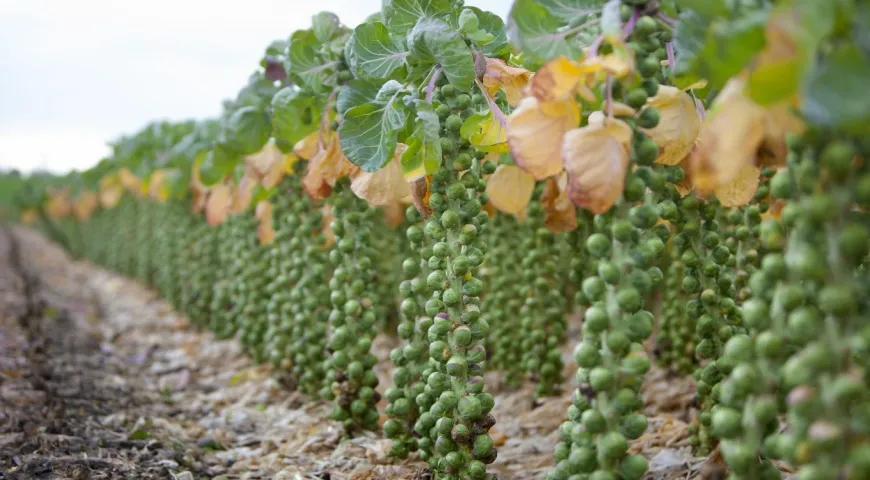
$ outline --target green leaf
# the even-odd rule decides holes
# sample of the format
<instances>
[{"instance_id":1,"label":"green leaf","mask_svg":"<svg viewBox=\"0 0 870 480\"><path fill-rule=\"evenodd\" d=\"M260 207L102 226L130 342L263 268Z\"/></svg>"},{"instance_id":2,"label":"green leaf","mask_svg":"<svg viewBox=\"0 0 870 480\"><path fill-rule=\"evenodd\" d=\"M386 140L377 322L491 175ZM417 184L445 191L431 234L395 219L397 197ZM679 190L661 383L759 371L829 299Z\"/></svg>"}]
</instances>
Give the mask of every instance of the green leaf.
<instances>
[{"instance_id":1,"label":"green leaf","mask_svg":"<svg viewBox=\"0 0 870 480\"><path fill-rule=\"evenodd\" d=\"M400 83L390 79L380 90L374 101L353 107L345 111L339 130L341 148L351 162L369 172L374 172L386 165L393 157L397 144L399 131L404 127L409 115L402 98L408 94Z\"/></svg>"},{"instance_id":2,"label":"green leaf","mask_svg":"<svg viewBox=\"0 0 870 480\"><path fill-rule=\"evenodd\" d=\"M805 89L802 110L807 119L813 123L828 128L843 129L853 133L867 134L870 123L870 91L867 86L870 82L870 60L855 44L847 44L834 51L820 61L810 73Z\"/></svg>"},{"instance_id":3,"label":"green leaf","mask_svg":"<svg viewBox=\"0 0 870 480\"><path fill-rule=\"evenodd\" d=\"M691 10L707 18L725 15L729 13L725 0L681 0L680 5L685 10Z\"/></svg>"},{"instance_id":4,"label":"green leaf","mask_svg":"<svg viewBox=\"0 0 870 480\"><path fill-rule=\"evenodd\" d=\"M344 29L337 15L331 12L324 11L316 14L312 17L312 30L316 38L322 43L328 43L337 36L341 34Z\"/></svg>"},{"instance_id":5,"label":"green leaf","mask_svg":"<svg viewBox=\"0 0 870 480\"><path fill-rule=\"evenodd\" d=\"M128 435L128 440L146 440L151 436L147 430L139 428L135 430Z\"/></svg>"},{"instance_id":6,"label":"green leaf","mask_svg":"<svg viewBox=\"0 0 870 480\"><path fill-rule=\"evenodd\" d=\"M322 93L330 91L337 82L337 69L339 65L338 61L324 58L318 51L320 47L320 42L312 31L305 30L295 32L291 37L288 52L288 75L295 80L297 84L314 93Z\"/></svg>"},{"instance_id":7,"label":"green leaf","mask_svg":"<svg viewBox=\"0 0 870 480\"><path fill-rule=\"evenodd\" d=\"M507 37L507 32L502 18L494 13L482 10L476 7L467 6L463 10L468 10L474 13L478 20L478 31L468 34L468 38L474 42L476 46L482 50L486 56L496 58L503 58L509 55L512 50ZM489 34L492 38L487 42L481 42L480 39L483 38L483 34ZM454 18L448 18L450 25L459 28L458 22L454 25Z\"/></svg>"},{"instance_id":8,"label":"green leaf","mask_svg":"<svg viewBox=\"0 0 870 480\"><path fill-rule=\"evenodd\" d=\"M680 87L684 87L702 78L707 80L711 88L718 89L746 66L765 45L764 29L767 19L767 13L758 11L750 13L732 22L720 18L712 23L691 10L681 14L675 30L674 43L676 59L674 84Z\"/></svg>"},{"instance_id":9,"label":"green leaf","mask_svg":"<svg viewBox=\"0 0 870 480\"><path fill-rule=\"evenodd\" d=\"M408 34L408 44L413 56L421 63L434 63L440 65L447 80L461 90L470 92L476 77L474 58L471 51L459 33L453 29L446 23L437 19L425 18L420 20Z\"/></svg>"},{"instance_id":10,"label":"green leaf","mask_svg":"<svg viewBox=\"0 0 870 480\"><path fill-rule=\"evenodd\" d=\"M272 111L272 123L273 129L272 134L278 142L285 145L289 144L290 148L297 142L318 128L321 114L317 105L312 97L292 87L285 87L274 96L271 103Z\"/></svg>"},{"instance_id":11,"label":"green leaf","mask_svg":"<svg viewBox=\"0 0 870 480\"><path fill-rule=\"evenodd\" d=\"M602 34L614 37L621 37L622 33L622 24L620 10L621 0L609 0L604 6L600 20L600 26Z\"/></svg>"},{"instance_id":12,"label":"green leaf","mask_svg":"<svg viewBox=\"0 0 870 480\"><path fill-rule=\"evenodd\" d=\"M336 110L339 115L343 115L347 110L356 106L371 102L375 99L380 89L380 85L370 81L358 79L354 79L347 83L339 92L336 104Z\"/></svg>"},{"instance_id":13,"label":"green leaf","mask_svg":"<svg viewBox=\"0 0 870 480\"><path fill-rule=\"evenodd\" d=\"M401 161L404 178L410 182L432 173L440 166L442 155L439 133L440 129L440 121L431 103L418 101L416 107L417 116L415 120L413 134L404 141L409 146L402 155Z\"/></svg>"},{"instance_id":14,"label":"green leaf","mask_svg":"<svg viewBox=\"0 0 870 480\"><path fill-rule=\"evenodd\" d=\"M244 107L234 112L229 119L223 134L223 140L229 148L241 154L250 154L255 153L261 149L271 136L272 128L271 120L266 112L260 110L256 107Z\"/></svg>"},{"instance_id":15,"label":"green leaf","mask_svg":"<svg viewBox=\"0 0 870 480\"><path fill-rule=\"evenodd\" d=\"M591 42L589 36L581 31L567 28L563 19L540 2L533 0L516 0L510 12L507 25L508 35L513 43L526 55L541 60L547 60L560 56L575 58L581 54L583 45ZM571 38L577 34L577 39Z\"/></svg>"},{"instance_id":16,"label":"green leaf","mask_svg":"<svg viewBox=\"0 0 870 480\"><path fill-rule=\"evenodd\" d=\"M379 79L393 78L397 71L404 67L408 53L402 42L392 36L384 24L376 22L361 24L355 28L349 41L351 45L348 50L351 54L346 60L354 76L358 78Z\"/></svg>"},{"instance_id":17,"label":"green leaf","mask_svg":"<svg viewBox=\"0 0 870 480\"><path fill-rule=\"evenodd\" d=\"M404 35L414 27L421 18L434 17L438 17L446 14L450 12L452 7L450 0L384 0L382 10L386 25L389 27L390 31L400 35Z\"/></svg>"},{"instance_id":18,"label":"green leaf","mask_svg":"<svg viewBox=\"0 0 870 480\"><path fill-rule=\"evenodd\" d=\"M575 26L586 21L589 15L599 13L607 2L607 0L537 0L537 3L543 6L553 15L567 25Z\"/></svg>"}]
</instances>

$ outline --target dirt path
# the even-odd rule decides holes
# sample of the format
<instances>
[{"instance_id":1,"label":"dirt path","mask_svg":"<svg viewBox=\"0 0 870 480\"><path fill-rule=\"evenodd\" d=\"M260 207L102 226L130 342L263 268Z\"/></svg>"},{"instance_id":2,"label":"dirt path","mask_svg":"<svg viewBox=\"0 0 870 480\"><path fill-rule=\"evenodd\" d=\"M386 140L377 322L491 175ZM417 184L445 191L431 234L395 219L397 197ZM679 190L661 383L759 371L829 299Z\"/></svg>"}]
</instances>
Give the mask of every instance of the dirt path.
<instances>
[{"instance_id":1,"label":"dirt path","mask_svg":"<svg viewBox=\"0 0 870 480\"><path fill-rule=\"evenodd\" d=\"M72 262L65 253L34 232L23 230L0 231L0 480L41 478L232 479L424 479L430 476L422 462L393 463L387 456L389 441L374 433L341 443L339 428L327 419L330 406L288 390L268 367L252 365L234 340L223 341L193 327L153 293L136 283L84 262ZM504 479L544 478L571 395L567 394L534 403L530 388L497 394L494 414L499 422L492 432L500 451L493 469ZM652 415L650 431L632 447L651 457L651 478L688 478L698 475L703 459L693 458L685 445L686 424L678 412L686 411L691 398L691 386L656 371L646 386L647 412ZM387 359L393 340L386 336L374 342L379 358ZM388 386L390 366L388 359L378 366L382 390ZM487 384L496 385L497 375L489 374ZM569 361L565 373L571 377Z\"/></svg>"}]
</instances>

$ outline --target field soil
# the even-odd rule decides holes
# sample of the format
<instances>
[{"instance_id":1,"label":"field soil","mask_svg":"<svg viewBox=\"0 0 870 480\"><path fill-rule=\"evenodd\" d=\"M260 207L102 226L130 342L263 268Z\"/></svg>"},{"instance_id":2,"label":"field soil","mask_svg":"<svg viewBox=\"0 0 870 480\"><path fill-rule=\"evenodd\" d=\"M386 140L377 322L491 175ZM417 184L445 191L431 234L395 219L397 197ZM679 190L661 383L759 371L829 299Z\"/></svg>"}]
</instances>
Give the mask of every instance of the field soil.
<instances>
[{"instance_id":1,"label":"field soil","mask_svg":"<svg viewBox=\"0 0 870 480\"><path fill-rule=\"evenodd\" d=\"M329 405L291 390L279 371L252 363L235 340L222 340L190 323L146 287L86 262L77 261L34 231L10 227L0 231L0 479L322 479L429 479L432 474L420 460L397 462L387 456L390 444L378 431L343 442L339 426L328 419ZM498 422L491 432L500 452L492 470L503 479L543 479L552 464L552 451L574 387L570 346L565 346L566 380L564 395L534 401L530 385L513 391L502 390L497 372L487 374L487 383L496 397L495 416ZM650 457L650 479L725 478L721 462L715 453L709 459L693 457L687 444L687 426L694 396L692 382L654 369L645 384L646 411L651 417L649 431L631 446ZM391 384L388 353L398 340L386 335L376 341L381 392ZM579 319L574 318L571 327L572 344L579 336Z\"/></svg>"}]
</instances>

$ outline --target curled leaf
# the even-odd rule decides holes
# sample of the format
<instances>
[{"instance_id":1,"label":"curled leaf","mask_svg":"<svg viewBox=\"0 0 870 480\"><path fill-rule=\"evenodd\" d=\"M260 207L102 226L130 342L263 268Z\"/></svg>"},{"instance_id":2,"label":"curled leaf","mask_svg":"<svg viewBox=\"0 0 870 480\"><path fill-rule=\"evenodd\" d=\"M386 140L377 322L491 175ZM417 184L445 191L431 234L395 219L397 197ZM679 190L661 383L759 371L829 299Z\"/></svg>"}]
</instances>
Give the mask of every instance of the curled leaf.
<instances>
[{"instance_id":1,"label":"curled leaf","mask_svg":"<svg viewBox=\"0 0 870 480\"><path fill-rule=\"evenodd\" d=\"M545 212L545 224L549 229L555 233L574 230L578 227L578 222L575 205L570 200L568 196L567 185L567 174L564 173L557 178L552 177L546 180L546 184L540 200Z\"/></svg>"},{"instance_id":2,"label":"curled leaf","mask_svg":"<svg viewBox=\"0 0 870 480\"><path fill-rule=\"evenodd\" d=\"M744 165L733 180L727 184L718 186L712 191L719 200L722 205L726 207L733 207L747 204L754 196L759 184L760 173L760 169L753 165Z\"/></svg>"},{"instance_id":3,"label":"curled leaf","mask_svg":"<svg viewBox=\"0 0 870 480\"><path fill-rule=\"evenodd\" d=\"M655 96L648 99L647 105L658 109L660 116L660 120L657 126L651 129L643 129L644 133L652 139L659 147L659 153L655 163L667 165L676 165L690 152L700 131L701 121L692 96L678 88L661 84Z\"/></svg>"},{"instance_id":4,"label":"curled leaf","mask_svg":"<svg viewBox=\"0 0 870 480\"><path fill-rule=\"evenodd\" d=\"M241 179L238 185L233 188L231 204L230 209L230 213L237 214L244 212L251 204L254 190L257 185L256 179L251 175L246 173Z\"/></svg>"},{"instance_id":5,"label":"curled leaf","mask_svg":"<svg viewBox=\"0 0 870 480\"><path fill-rule=\"evenodd\" d=\"M521 100L523 96L522 91L528 84L532 73L524 68L509 66L502 59L486 58L486 69L483 78L483 84L489 94L494 96L500 89L504 89L509 105L516 106Z\"/></svg>"},{"instance_id":6,"label":"curled leaf","mask_svg":"<svg viewBox=\"0 0 870 480\"><path fill-rule=\"evenodd\" d=\"M257 203L255 211L255 215L259 222L257 229L257 237L261 245L271 244L275 238L275 232L273 225L272 204L267 200L262 200Z\"/></svg>"},{"instance_id":7,"label":"curled leaf","mask_svg":"<svg viewBox=\"0 0 870 480\"><path fill-rule=\"evenodd\" d=\"M96 193L90 191L86 191L81 193L72 205L72 211L74 215L78 220L83 222L88 220L99 205L98 197Z\"/></svg>"},{"instance_id":8,"label":"curled leaf","mask_svg":"<svg viewBox=\"0 0 870 480\"><path fill-rule=\"evenodd\" d=\"M734 78L725 85L703 123L698 139L700 146L692 155L690 166L695 188L704 193L708 193L718 187L729 184L738 176L745 165L783 166L787 152L785 137L787 133L800 132L804 127L803 123L791 113L791 105L782 103L765 107L759 106L745 94L745 78Z\"/></svg>"},{"instance_id":9,"label":"curled leaf","mask_svg":"<svg viewBox=\"0 0 870 480\"><path fill-rule=\"evenodd\" d=\"M216 226L224 222L229 215L232 201L232 187L226 184L220 184L210 189L205 206L206 218L209 225Z\"/></svg>"},{"instance_id":10,"label":"curled leaf","mask_svg":"<svg viewBox=\"0 0 870 480\"><path fill-rule=\"evenodd\" d=\"M515 165L499 165L495 171L487 180L486 193L492 206L504 213L512 215L518 215L525 211L530 201L535 185L535 179L527 172Z\"/></svg>"},{"instance_id":11,"label":"curled leaf","mask_svg":"<svg viewBox=\"0 0 870 480\"><path fill-rule=\"evenodd\" d=\"M35 224L38 220L39 216L38 211L34 208L26 208L21 211L20 216L20 220L23 224L27 225L31 225Z\"/></svg>"},{"instance_id":12,"label":"curled leaf","mask_svg":"<svg viewBox=\"0 0 870 480\"><path fill-rule=\"evenodd\" d=\"M405 217L404 212L404 204L401 202L394 202L383 207L385 221L390 228L395 229L403 223Z\"/></svg>"},{"instance_id":13,"label":"curled leaf","mask_svg":"<svg viewBox=\"0 0 870 480\"><path fill-rule=\"evenodd\" d=\"M247 156L244 160L246 168L246 173L250 173L264 188L269 189L274 188L281 180L288 170L292 171L293 164L298 160L298 156L291 154L285 154L278 149L274 140L270 140L260 151L252 155Z\"/></svg>"},{"instance_id":14,"label":"curled leaf","mask_svg":"<svg viewBox=\"0 0 870 480\"><path fill-rule=\"evenodd\" d=\"M372 173L358 169L351 176L351 189L357 197L364 199L371 205L384 206L399 202L412 194L411 189L404 177L401 166L401 155L407 147L403 144L398 144L393 160L382 168Z\"/></svg>"},{"instance_id":15,"label":"curled leaf","mask_svg":"<svg viewBox=\"0 0 870 480\"><path fill-rule=\"evenodd\" d=\"M301 140L298 141L294 146L293 153L300 158L305 159L310 159L317 153L321 135L321 130L314 131Z\"/></svg>"},{"instance_id":16,"label":"curled leaf","mask_svg":"<svg viewBox=\"0 0 870 480\"><path fill-rule=\"evenodd\" d=\"M574 204L586 208L596 214L605 213L622 195L629 158L629 148L632 135L631 127L621 120L610 118L599 124L591 124L584 127L574 129L566 133L562 148L562 157L568 176L568 196Z\"/></svg>"},{"instance_id":17,"label":"curled leaf","mask_svg":"<svg viewBox=\"0 0 870 480\"><path fill-rule=\"evenodd\" d=\"M559 173L563 167L560 153L563 135L578 124L580 117L579 106L572 100L548 104L547 112L542 108L542 104L534 97L527 97L521 101L520 105L508 118L508 140L512 154L517 164L532 175L537 181Z\"/></svg>"},{"instance_id":18,"label":"curled leaf","mask_svg":"<svg viewBox=\"0 0 870 480\"><path fill-rule=\"evenodd\" d=\"M430 195L429 186L429 177L422 177L410 183L411 197L414 205L423 218L427 218L432 215L433 211L429 205L429 199Z\"/></svg>"},{"instance_id":19,"label":"curled leaf","mask_svg":"<svg viewBox=\"0 0 870 480\"><path fill-rule=\"evenodd\" d=\"M309 195L316 199L326 198L331 192L337 180L349 174L357 169L347 158L343 153L340 147L337 132L330 131L320 137L318 145L318 152L310 159L307 170L302 182L304 188Z\"/></svg>"}]
</instances>

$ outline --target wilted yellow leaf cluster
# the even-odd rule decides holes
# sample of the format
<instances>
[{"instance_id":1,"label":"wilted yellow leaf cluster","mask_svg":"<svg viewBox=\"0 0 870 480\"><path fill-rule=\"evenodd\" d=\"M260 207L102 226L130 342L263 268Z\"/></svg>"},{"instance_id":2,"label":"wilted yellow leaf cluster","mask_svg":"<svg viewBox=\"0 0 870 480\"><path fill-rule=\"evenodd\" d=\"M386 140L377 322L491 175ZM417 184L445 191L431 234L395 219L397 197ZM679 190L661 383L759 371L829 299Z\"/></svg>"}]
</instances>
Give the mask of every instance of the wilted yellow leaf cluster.
<instances>
[{"instance_id":1,"label":"wilted yellow leaf cluster","mask_svg":"<svg viewBox=\"0 0 870 480\"><path fill-rule=\"evenodd\" d=\"M84 222L88 220L99 205L99 200L96 193L89 191L84 191L79 194L73 202L71 207L73 215L80 221Z\"/></svg>"}]
</instances>

